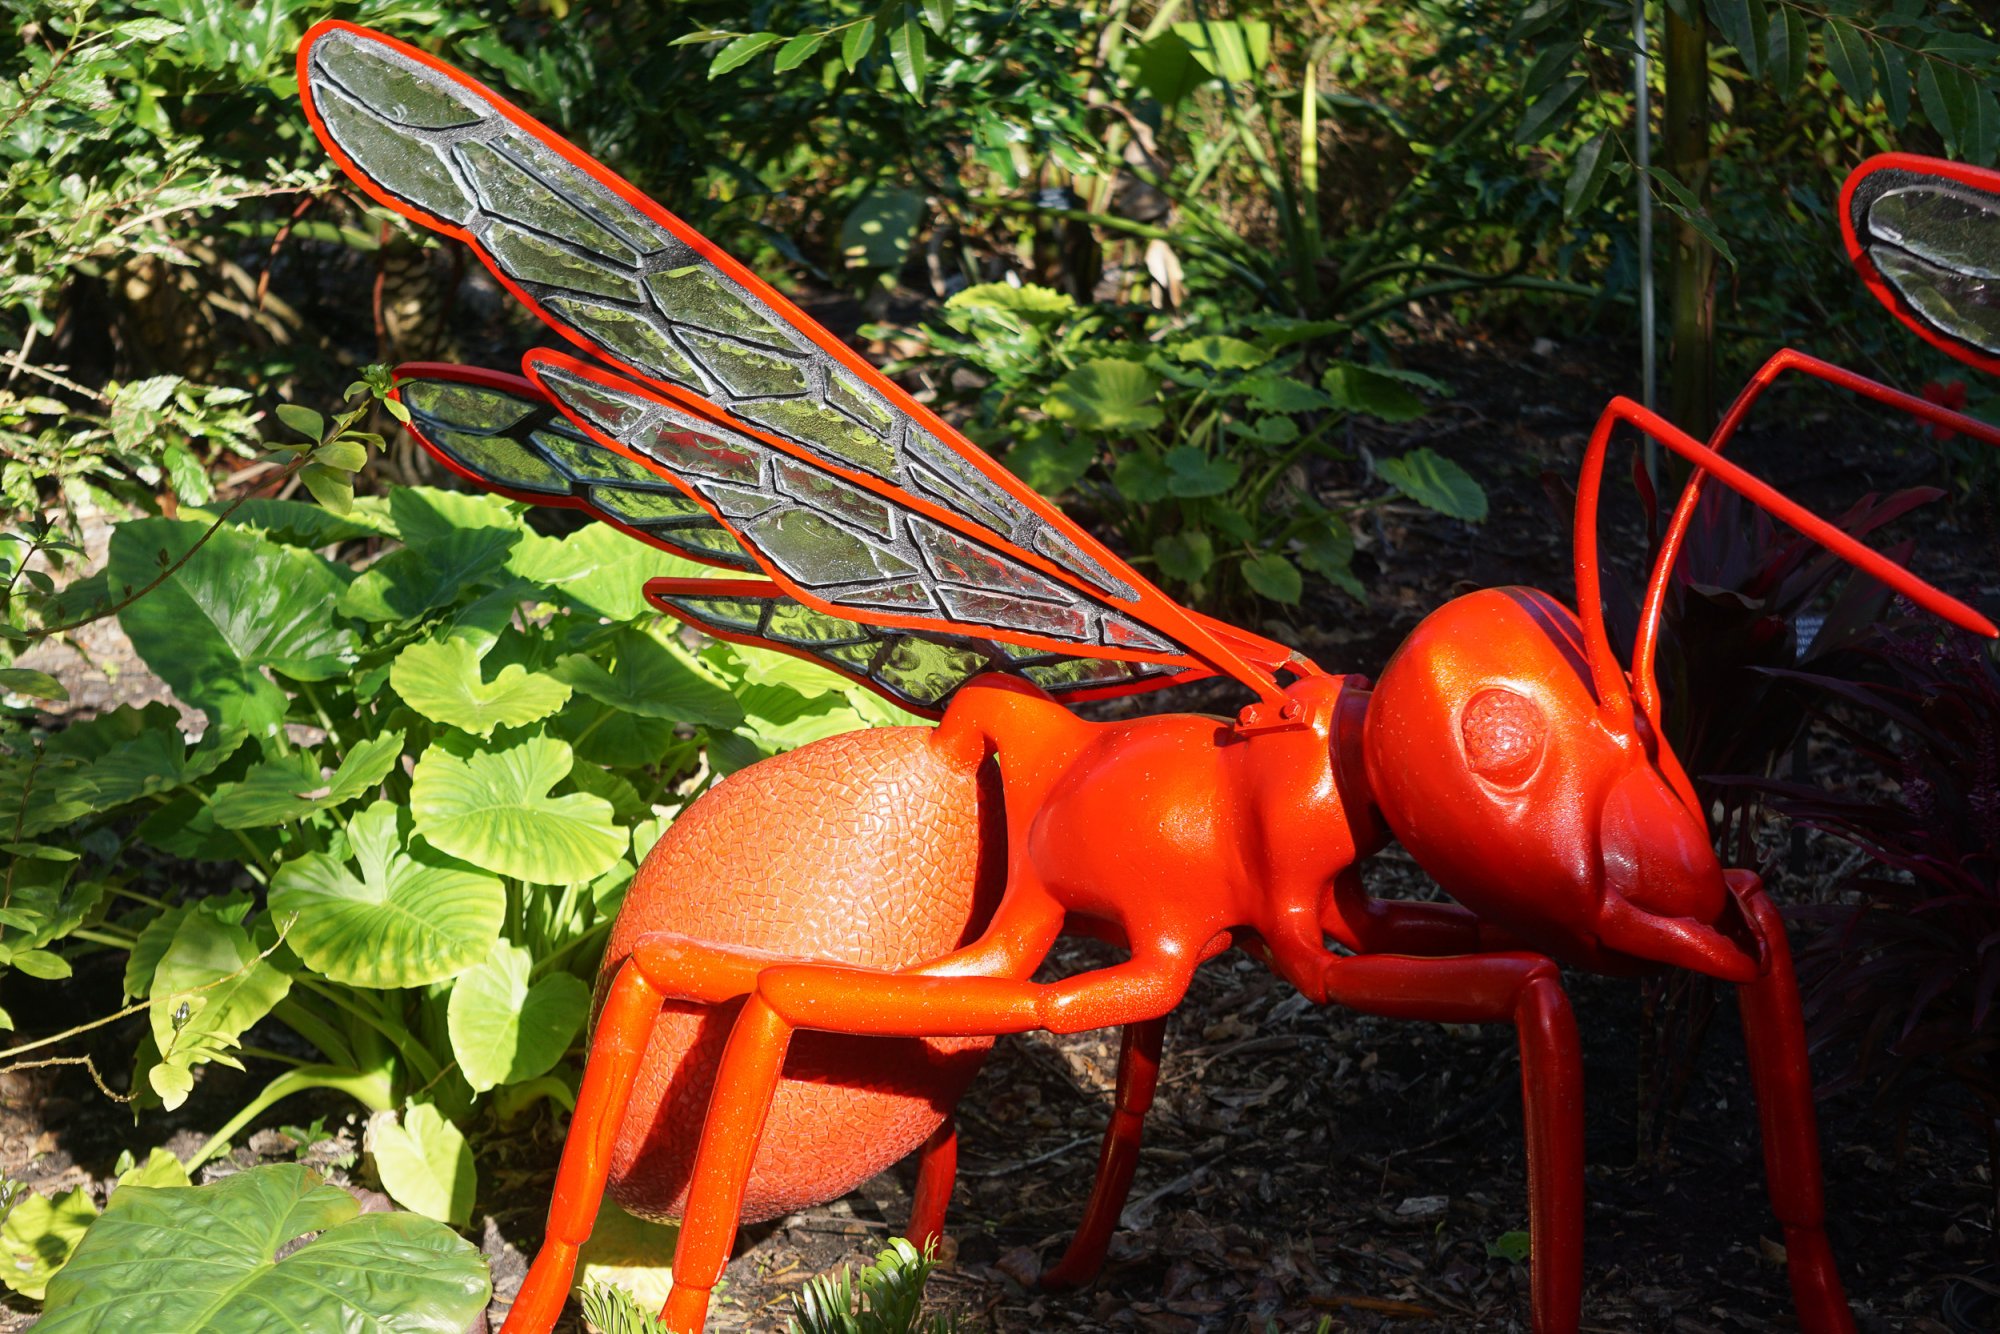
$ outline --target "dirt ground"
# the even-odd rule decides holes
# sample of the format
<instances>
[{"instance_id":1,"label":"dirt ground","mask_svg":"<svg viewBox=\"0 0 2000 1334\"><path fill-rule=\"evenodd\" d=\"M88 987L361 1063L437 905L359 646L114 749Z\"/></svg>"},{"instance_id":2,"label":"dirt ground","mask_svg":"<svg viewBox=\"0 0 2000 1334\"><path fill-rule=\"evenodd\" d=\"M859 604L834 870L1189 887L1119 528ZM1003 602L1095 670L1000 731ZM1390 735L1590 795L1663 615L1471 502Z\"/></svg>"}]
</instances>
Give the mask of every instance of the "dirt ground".
<instances>
[{"instance_id":1,"label":"dirt ground","mask_svg":"<svg viewBox=\"0 0 2000 1334\"><path fill-rule=\"evenodd\" d=\"M1527 1329L1527 1267L1502 1253L1526 1221L1518 1063L1510 1030L1390 1021L1316 1009L1238 952L1205 966L1170 1024L1162 1083L1131 1198L1102 1279L1079 1293L1040 1295L1032 1279L1058 1257L1087 1195L1115 1072L1117 1034L1003 1038L961 1107L961 1166L944 1263L930 1286L935 1307L990 1331L1299 1331L1329 1317L1334 1330L1503 1331ZM1642 987L1634 982L1570 975L1588 1069L1586 1330L1690 1333L1793 1329L1778 1227L1764 1198L1754 1109L1731 1000L1724 995L1677 1112L1666 1124L1666 1152L1640 1155ZM1568 529L1544 493L1543 474L1571 482L1586 432L1628 362L1582 341L1505 350L1469 342L1415 348L1410 363L1455 382L1460 394L1437 414L1404 427L1359 432L1358 445L1388 451L1428 442L1463 462L1489 486L1495 514L1478 529L1393 507L1363 534L1367 608L1327 592L1290 622L1261 625L1336 670L1372 671L1426 610L1459 590L1519 580L1570 596ZM1949 1324L1944 1307L1979 1291L1955 1282L1995 1254L1983 1136L1962 1109L1942 1098L1902 1126L1877 1111L1864 1088L1821 1104L1831 1235L1863 1331L2000 1329L1993 1312ZM195 1098L171 1117L151 1112L136 1126L74 1069L27 1072L0 1082L0 1170L45 1190L107 1179L120 1147L192 1147L260 1074L209 1069ZM911 1167L904 1163L832 1205L747 1230L710 1321L714 1330L779 1329L804 1279L867 1256L907 1221ZM1821 510L1929 475L1926 456L1850 415L1839 396L1818 393L1775 409L1775 431L1745 433L1745 461ZM561 1128L546 1118L482 1142L481 1238L495 1263L498 1315L538 1240ZM1911 527L1925 571L1994 612L2000 601L1994 533L1930 517ZM359 1129L338 1099L279 1107L220 1171L297 1150L275 1127L322 1115L346 1138L313 1152L337 1178L365 1185L365 1163L337 1164ZM1816 837L1773 883L1781 900L1810 900L1847 856L1846 849ZM1424 894L1422 875L1392 851L1370 873L1378 893ZM1049 976L1100 965L1113 956L1081 941L1060 946ZM96 1006L116 978L84 966L61 1000ZM1611 515L1606 549L1637 549L1636 517ZM26 1311L0 1311L0 1331L26 1327ZM113 1028L100 1045L114 1055L123 1037Z\"/></svg>"}]
</instances>

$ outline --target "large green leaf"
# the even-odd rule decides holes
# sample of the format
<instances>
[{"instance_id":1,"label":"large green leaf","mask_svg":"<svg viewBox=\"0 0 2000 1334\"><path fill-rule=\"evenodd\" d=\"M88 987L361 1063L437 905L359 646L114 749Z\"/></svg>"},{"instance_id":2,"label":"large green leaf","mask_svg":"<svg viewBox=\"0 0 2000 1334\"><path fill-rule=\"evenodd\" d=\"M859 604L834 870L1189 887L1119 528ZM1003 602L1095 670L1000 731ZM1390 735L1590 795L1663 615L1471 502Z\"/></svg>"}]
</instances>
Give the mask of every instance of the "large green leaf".
<instances>
[{"instance_id":1,"label":"large green leaf","mask_svg":"<svg viewBox=\"0 0 2000 1334\"><path fill-rule=\"evenodd\" d=\"M527 543L510 558L510 568L521 577L549 588L557 598L613 621L631 621L650 610L643 594L644 584L653 577L712 577L716 570L664 551L634 543L629 536L605 524L589 524L555 544Z\"/></svg>"},{"instance_id":2,"label":"large green leaf","mask_svg":"<svg viewBox=\"0 0 2000 1334\"><path fill-rule=\"evenodd\" d=\"M570 699L569 685L516 663L502 668L491 682L484 681L477 648L466 639L415 642L398 655L391 669L390 683L401 697L425 717L485 738L497 727L515 727L541 718L561 708Z\"/></svg>"},{"instance_id":3,"label":"large green leaf","mask_svg":"<svg viewBox=\"0 0 2000 1334\"><path fill-rule=\"evenodd\" d=\"M946 310L979 309L1005 311L1029 323L1053 325L1074 314L1078 308L1075 301L1064 293L1036 284L985 283L968 287L951 296L945 303Z\"/></svg>"},{"instance_id":4,"label":"large green leaf","mask_svg":"<svg viewBox=\"0 0 2000 1334\"><path fill-rule=\"evenodd\" d=\"M1161 572L1170 578L1194 584L1205 577L1214 560L1213 543L1206 533L1197 528L1180 533L1163 535L1154 542L1152 552Z\"/></svg>"},{"instance_id":5,"label":"large green leaf","mask_svg":"<svg viewBox=\"0 0 2000 1334\"><path fill-rule=\"evenodd\" d=\"M549 737L531 737L503 750L455 753L448 743L433 744L417 763L410 798L418 833L443 851L498 874L544 884L580 883L599 875L616 861L626 840L614 824L609 803L583 792L554 797L549 792L568 775L574 759L569 745Z\"/></svg>"},{"instance_id":6,"label":"large green leaf","mask_svg":"<svg viewBox=\"0 0 2000 1334\"><path fill-rule=\"evenodd\" d=\"M149 1010L150 1031L161 1058L148 1072L148 1080L169 1111L181 1104L192 1089L192 1066L208 1060L241 1067L231 1053L242 1033L262 1018L290 991L291 977L264 956L243 926L200 904L182 920L152 977Z\"/></svg>"},{"instance_id":7,"label":"large green leaf","mask_svg":"<svg viewBox=\"0 0 2000 1334\"><path fill-rule=\"evenodd\" d=\"M0 760L0 826L12 838L26 838L73 823L104 809L86 763L73 756L25 755Z\"/></svg>"},{"instance_id":8,"label":"large green leaf","mask_svg":"<svg viewBox=\"0 0 2000 1334\"><path fill-rule=\"evenodd\" d=\"M342 577L331 564L308 551L274 544L246 532L225 528L214 533L175 573L120 612L119 620L140 657L189 705L203 709L224 726L269 730L283 719L287 697L266 673L274 671L299 680L327 680L349 671L358 656L358 637L332 614L344 588ZM164 567L192 547L206 529L203 524L153 518L116 526L109 544L108 569L112 588L137 590L152 582Z\"/></svg>"},{"instance_id":9,"label":"large green leaf","mask_svg":"<svg viewBox=\"0 0 2000 1334\"><path fill-rule=\"evenodd\" d=\"M489 493L416 486L394 488L389 495L388 511L395 530L409 547L421 550L434 544L451 540L454 534L474 529L492 528L524 535L527 531L518 504Z\"/></svg>"},{"instance_id":10,"label":"large green leaf","mask_svg":"<svg viewBox=\"0 0 2000 1334\"><path fill-rule=\"evenodd\" d=\"M333 809L357 799L380 785L402 755L405 733L392 731L360 742L349 751L333 774L324 776L315 757L303 751L252 767L242 780L218 786L209 806L216 825L224 829L269 827L292 823L321 810Z\"/></svg>"},{"instance_id":11,"label":"large green leaf","mask_svg":"<svg viewBox=\"0 0 2000 1334\"><path fill-rule=\"evenodd\" d=\"M149 995L155 972L185 918L198 909L207 911L223 920L240 923L254 906L254 900L246 891L235 890L191 903L174 905L153 916L140 931L127 956L124 978L124 996L126 1000L143 999Z\"/></svg>"},{"instance_id":12,"label":"large green leaf","mask_svg":"<svg viewBox=\"0 0 2000 1334\"><path fill-rule=\"evenodd\" d=\"M1218 370L1243 370L1258 367L1270 360L1270 353L1250 342L1226 335L1206 334L1174 344L1167 349L1169 355L1181 362L1195 364Z\"/></svg>"},{"instance_id":13,"label":"large green leaf","mask_svg":"<svg viewBox=\"0 0 2000 1334\"><path fill-rule=\"evenodd\" d=\"M352 1334L462 1334L490 1300L490 1281L477 1250L437 1222L403 1213L363 1213L351 1194L322 1182L301 1165L260 1166L202 1187L120 1189L50 1287L47 1306L37 1328L51 1334L103 1334L104 1330L188 1334ZM319 1234L279 1260L278 1252L313 1232Z\"/></svg>"},{"instance_id":14,"label":"large green leaf","mask_svg":"<svg viewBox=\"0 0 2000 1334\"><path fill-rule=\"evenodd\" d=\"M1398 457L1376 460L1376 470L1383 479L1410 498L1447 516L1471 522L1482 522L1488 515L1488 501L1483 488L1458 464L1427 447L1422 447Z\"/></svg>"},{"instance_id":15,"label":"large green leaf","mask_svg":"<svg viewBox=\"0 0 2000 1334\"><path fill-rule=\"evenodd\" d=\"M1042 405L1048 415L1084 430L1123 435L1151 429L1163 422L1164 413L1156 398L1160 380L1150 369L1136 362L1106 358L1083 362L1055 382Z\"/></svg>"},{"instance_id":16,"label":"large green leaf","mask_svg":"<svg viewBox=\"0 0 2000 1334\"><path fill-rule=\"evenodd\" d=\"M280 920L297 915L286 939L306 964L335 981L365 987L412 987L451 978L486 957L504 922L506 903L505 885L490 875L452 863L410 837L412 817L392 803L380 800L356 815L346 829L355 868L345 860L317 852L287 862L273 878L269 909Z\"/></svg>"},{"instance_id":17,"label":"large green leaf","mask_svg":"<svg viewBox=\"0 0 2000 1334\"><path fill-rule=\"evenodd\" d=\"M85 775L96 809L108 810L141 797L160 797L207 775L233 755L247 735L241 729L210 727L198 744L190 747L180 730L180 714L164 703L151 703L142 708L126 705L50 736L45 748L47 755L76 757L90 762Z\"/></svg>"},{"instance_id":18,"label":"large green leaf","mask_svg":"<svg viewBox=\"0 0 2000 1334\"><path fill-rule=\"evenodd\" d=\"M510 528L485 527L457 530L426 543L397 550L372 566L343 591L337 607L343 614L376 623L415 619L454 603L470 589L511 578L505 563L510 552L522 539L524 533Z\"/></svg>"},{"instance_id":19,"label":"large green leaf","mask_svg":"<svg viewBox=\"0 0 2000 1334\"><path fill-rule=\"evenodd\" d=\"M406 1106L399 1125L392 1113L382 1113L371 1119L367 1135L368 1146L385 1190L398 1202L430 1218L460 1226L468 1224L476 1190L476 1168L464 1135L430 1103L416 1103Z\"/></svg>"},{"instance_id":20,"label":"large green leaf","mask_svg":"<svg viewBox=\"0 0 2000 1334\"><path fill-rule=\"evenodd\" d=\"M316 548L369 536L397 536L381 497L359 497L345 515L336 515L317 503L259 498L248 499L237 506L229 521L239 527L260 530L272 540L287 545Z\"/></svg>"},{"instance_id":21,"label":"large green leaf","mask_svg":"<svg viewBox=\"0 0 2000 1334\"><path fill-rule=\"evenodd\" d=\"M594 659L577 655L564 658L554 668L555 676L582 695L621 712L668 721L730 727L742 722L743 711L727 689L701 671L683 651L638 628L625 628L614 633L609 640L612 662L609 670Z\"/></svg>"},{"instance_id":22,"label":"large green leaf","mask_svg":"<svg viewBox=\"0 0 2000 1334\"><path fill-rule=\"evenodd\" d=\"M453 1053L475 1093L540 1076L555 1065L576 1035L589 1011L590 987L571 973L556 972L530 983L531 955L526 948L497 942L487 960L457 978L448 1003L448 1030Z\"/></svg>"},{"instance_id":23,"label":"large green leaf","mask_svg":"<svg viewBox=\"0 0 2000 1334\"><path fill-rule=\"evenodd\" d=\"M53 1276L65 1266L98 1213L87 1187L80 1187L52 1198L30 1193L17 1201L0 1226L0 1283L28 1298L41 1299Z\"/></svg>"},{"instance_id":24,"label":"large green leaf","mask_svg":"<svg viewBox=\"0 0 2000 1334\"><path fill-rule=\"evenodd\" d=\"M1168 474L1167 487L1169 494L1181 498L1195 498L1224 494L1240 480L1242 467L1234 458L1212 457L1195 445L1179 445L1167 451L1163 459Z\"/></svg>"},{"instance_id":25,"label":"large green leaf","mask_svg":"<svg viewBox=\"0 0 2000 1334\"><path fill-rule=\"evenodd\" d=\"M1339 362L1328 367L1322 378L1322 385L1338 408L1392 422L1408 421L1422 416L1427 409L1416 388L1442 392L1445 386L1419 373L1392 368Z\"/></svg>"},{"instance_id":26,"label":"large green leaf","mask_svg":"<svg viewBox=\"0 0 2000 1334\"><path fill-rule=\"evenodd\" d=\"M1242 571L1246 582L1257 592L1263 596L1282 603L1295 604L1299 601L1303 590L1302 579L1296 567L1284 556L1274 553L1266 553L1244 561Z\"/></svg>"}]
</instances>

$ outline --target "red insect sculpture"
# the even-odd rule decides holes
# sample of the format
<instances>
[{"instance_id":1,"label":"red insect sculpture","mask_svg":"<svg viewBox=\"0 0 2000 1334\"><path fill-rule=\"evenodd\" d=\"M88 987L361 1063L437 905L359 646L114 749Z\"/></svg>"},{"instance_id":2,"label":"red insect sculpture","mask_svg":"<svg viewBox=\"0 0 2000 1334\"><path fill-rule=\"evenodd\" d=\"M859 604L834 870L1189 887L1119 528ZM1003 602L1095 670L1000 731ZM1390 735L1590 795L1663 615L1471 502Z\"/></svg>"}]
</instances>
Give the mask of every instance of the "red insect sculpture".
<instances>
[{"instance_id":1,"label":"red insect sculpture","mask_svg":"<svg viewBox=\"0 0 2000 1334\"><path fill-rule=\"evenodd\" d=\"M1693 789L1662 737L1653 659L1664 589L1703 478L1713 477L1947 620L1991 634L1988 621L1799 507L1719 455L1749 405L1779 371L1796 368L1962 432L2000 443L1994 428L1791 352L1771 361L1706 445L1624 398L1607 408L1584 457L1574 558L1580 615L1537 590L1500 588L1455 599L1416 628L1377 681L1329 673L1280 645L1182 608L756 277L610 172L465 75L397 41L343 23L321 23L299 51L299 82L313 128L350 177L389 209L473 247L504 287L593 360L537 349L519 377L449 366L404 367L398 392L419 438L456 471L505 496L580 509L645 541L744 576L651 582L652 602L713 634L814 659L941 723L839 736L743 770L684 812L645 863L610 940L591 1051L541 1249L505 1328L511 1334L549 1330L606 1186L630 1210L683 1219L665 1321L696 1332L739 1225L836 1196L910 1151L922 1149L911 1236L938 1235L955 1173L950 1112L995 1034L1124 1027L1117 1100L1084 1221L1050 1283L1081 1284L1097 1271L1133 1175L1165 1022L1199 964L1238 944L1314 1000L1388 1016L1515 1025L1524 1068L1535 1328L1574 1331L1580 1322L1583 1201L1581 1065L1559 964L1622 975L1682 966L1737 984L1800 1323L1814 1332L1853 1329L1823 1228L1816 1132L1798 1000L1783 925L1754 875L1718 864ZM1696 466L1654 570L1628 677L1602 621L1594 516L1607 445L1626 421ZM1064 705L1216 675L1233 677L1257 697L1235 720L1180 714L1091 724ZM1395 837L1462 906L1372 900L1356 864ZM1127 961L1047 985L1028 980L1065 929L1122 945Z\"/></svg>"}]
</instances>

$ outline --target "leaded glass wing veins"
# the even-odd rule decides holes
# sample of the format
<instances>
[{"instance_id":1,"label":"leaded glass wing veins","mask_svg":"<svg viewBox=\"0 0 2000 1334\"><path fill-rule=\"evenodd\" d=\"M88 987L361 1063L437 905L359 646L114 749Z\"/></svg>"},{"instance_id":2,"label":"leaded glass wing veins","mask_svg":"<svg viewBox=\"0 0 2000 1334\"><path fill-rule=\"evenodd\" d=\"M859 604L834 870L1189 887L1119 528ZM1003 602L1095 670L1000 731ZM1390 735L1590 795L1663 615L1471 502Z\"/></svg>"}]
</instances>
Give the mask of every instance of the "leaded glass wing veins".
<instances>
[{"instance_id":1,"label":"leaded glass wing veins","mask_svg":"<svg viewBox=\"0 0 2000 1334\"><path fill-rule=\"evenodd\" d=\"M1865 256L1914 317L1934 331L1989 356L2000 355L2000 196L1949 179L1888 167L1866 173L1850 200L1852 227Z\"/></svg>"},{"instance_id":2,"label":"leaded glass wing veins","mask_svg":"<svg viewBox=\"0 0 2000 1334\"><path fill-rule=\"evenodd\" d=\"M1002 636L1022 634L1126 653L1178 657L1184 650L1087 591L1038 571L994 543L955 530L753 436L704 419L675 403L559 353L536 352L527 359L528 373L580 422L672 474L691 494L705 501L786 587L863 616L870 610L933 622L931 629L949 634L974 625Z\"/></svg>"},{"instance_id":3,"label":"leaded glass wing veins","mask_svg":"<svg viewBox=\"0 0 2000 1334\"><path fill-rule=\"evenodd\" d=\"M529 381L478 372L479 382L449 378L454 368L434 368L432 374L405 375L396 390L411 415L410 430L423 444L449 464L495 490L527 502L580 508L654 543L695 560L732 569L753 570L756 565L738 542L675 483L591 440L571 424Z\"/></svg>"},{"instance_id":4,"label":"leaded glass wing veins","mask_svg":"<svg viewBox=\"0 0 2000 1334\"><path fill-rule=\"evenodd\" d=\"M771 431L828 463L870 475L987 525L1023 549L1038 553L1103 593L1130 601L1134 589L1050 523L921 427L690 246L469 90L379 41L336 29L314 42L308 63L310 96L330 139L361 173L391 195L463 232L495 269L584 345L657 380L705 397L740 419Z\"/></svg>"},{"instance_id":5,"label":"leaded glass wing veins","mask_svg":"<svg viewBox=\"0 0 2000 1334\"><path fill-rule=\"evenodd\" d=\"M1079 697L1154 688L1172 683L1178 669L1160 665L1043 653L975 636L900 631L858 622L811 609L768 586L762 593L731 585L727 581L665 580L648 585L647 596L657 607L720 637L756 641L820 663L863 681L898 704L920 714L937 715L952 692L978 674L997 671L1018 673L1055 695ZM725 585L717 589L702 588L705 583Z\"/></svg>"},{"instance_id":6,"label":"leaded glass wing veins","mask_svg":"<svg viewBox=\"0 0 2000 1334\"><path fill-rule=\"evenodd\" d=\"M580 508L703 561L764 570L802 614L868 625L882 657L843 666L907 701L922 702L935 684L999 662L1051 688L1138 689L1135 661L1179 671L1220 669L1273 698L1272 670L1290 659L1284 647L1190 616L732 260L559 138L460 74L393 40L338 22L315 27L301 55L301 87L316 131L358 183L404 215L470 244L508 288L579 347L637 376L636 380L548 351L525 359L534 386L469 371L408 395L425 442L460 469L515 497ZM829 646L856 659L862 644Z\"/></svg>"}]
</instances>

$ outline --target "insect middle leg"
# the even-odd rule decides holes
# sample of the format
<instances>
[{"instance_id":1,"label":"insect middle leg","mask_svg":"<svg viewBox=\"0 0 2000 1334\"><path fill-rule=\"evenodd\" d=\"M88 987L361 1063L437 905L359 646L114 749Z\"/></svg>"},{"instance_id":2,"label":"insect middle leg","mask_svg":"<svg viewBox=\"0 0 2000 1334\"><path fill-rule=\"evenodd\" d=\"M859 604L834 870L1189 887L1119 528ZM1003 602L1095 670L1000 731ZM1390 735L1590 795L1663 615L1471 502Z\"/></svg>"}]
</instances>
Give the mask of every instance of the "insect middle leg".
<instances>
[{"instance_id":1,"label":"insect middle leg","mask_svg":"<svg viewBox=\"0 0 2000 1334\"><path fill-rule=\"evenodd\" d=\"M1099 1274L1109 1243L1130 1192L1147 1115L1157 1089L1164 1022L1128 1027L1123 1034L1114 1109L1100 1153L1099 1165L1082 1221L1060 1260L1040 1277L1040 1287L1059 1292L1088 1284ZM1513 942L1465 908L1450 903L1365 899L1344 914L1329 905L1327 929L1335 934L1354 934L1354 944L1366 952L1430 957L1480 953L1513 948Z\"/></svg>"},{"instance_id":2,"label":"insect middle leg","mask_svg":"<svg viewBox=\"0 0 2000 1334\"><path fill-rule=\"evenodd\" d=\"M1512 952L1439 958L1361 955L1335 959L1325 968L1325 999L1365 1013L1455 1023L1511 1022L1518 1032L1526 1128L1531 1250L1530 1280L1533 1328L1540 1334L1574 1334L1580 1325L1584 1177L1581 1055L1575 1021L1555 964L1541 955Z\"/></svg>"},{"instance_id":3,"label":"insect middle leg","mask_svg":"<svg viewBox=\"0 0 2000 1334\"><path fill-rule=\"evenodd\" d=\"M1166 1019L1162 1017L1127 1026L1123 1032L1114 1106L1101 1149L1098 1167L1084 1215L1060 1261L1041 1275L1040 1286L1053 1292L1079 1287L1096 1278L1129 1193L1136 1168L1144 1120L1151 1106L1157 1086Z\"/></svg>"}]
</instances>

